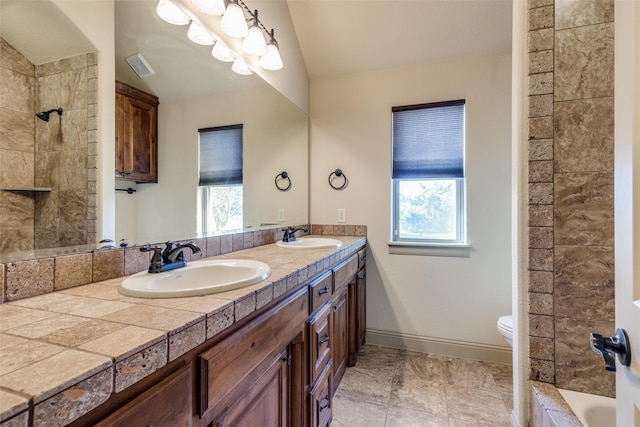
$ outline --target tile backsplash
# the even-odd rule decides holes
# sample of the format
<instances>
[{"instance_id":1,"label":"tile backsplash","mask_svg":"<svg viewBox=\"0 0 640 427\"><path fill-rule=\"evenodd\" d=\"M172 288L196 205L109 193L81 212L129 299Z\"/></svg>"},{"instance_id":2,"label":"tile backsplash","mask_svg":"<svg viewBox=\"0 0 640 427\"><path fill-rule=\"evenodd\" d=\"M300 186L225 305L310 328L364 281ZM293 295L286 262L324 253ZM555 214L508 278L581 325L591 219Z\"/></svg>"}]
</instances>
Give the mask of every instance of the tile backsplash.
<instances>
[{"instance_id":1,"label":"tile backsplash","mask_svg":"<svg viewBox=\"0 0 640 427\"><path fill-rule=\"evenodd\" d=\"M150 262L151 252L142 252L139 247L104 249L86 253L67 254L36 259L11 261L0 265L0 287L2 291L2 302L6 302L18 300L87 284L120 277L147 270ZM187 249L184 253L188 261L209 257L273 243L282 238L282 227L272 228L226 235L192 239L201 249L201 253L193 254ZM303 225L312 234L342 236L366 236L367 227L363 225ZM165 243L152 245L163 246Z\"/></svg>"}]
</instances>

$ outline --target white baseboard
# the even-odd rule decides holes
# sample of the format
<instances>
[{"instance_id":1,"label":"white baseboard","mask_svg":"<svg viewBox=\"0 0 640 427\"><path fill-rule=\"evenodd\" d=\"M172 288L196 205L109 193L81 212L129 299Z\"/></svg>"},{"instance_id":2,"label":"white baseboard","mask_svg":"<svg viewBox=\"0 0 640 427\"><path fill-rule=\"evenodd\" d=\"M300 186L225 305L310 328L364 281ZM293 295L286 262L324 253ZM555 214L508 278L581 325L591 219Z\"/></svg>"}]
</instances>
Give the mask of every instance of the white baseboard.
<instances>
[{"instance_id":1,"label":"white baseboard","mask_svg":"<svg viewBox=\"0 0 640 427\"><path fill-rule=\"evenodd\" d=\"M512 364L512 352L510 347L476 343L415 335L372 329L366 329L366 343L414 351L433 353L457 357L467 358L485 361Z\"/></svg>"}]
</instances>

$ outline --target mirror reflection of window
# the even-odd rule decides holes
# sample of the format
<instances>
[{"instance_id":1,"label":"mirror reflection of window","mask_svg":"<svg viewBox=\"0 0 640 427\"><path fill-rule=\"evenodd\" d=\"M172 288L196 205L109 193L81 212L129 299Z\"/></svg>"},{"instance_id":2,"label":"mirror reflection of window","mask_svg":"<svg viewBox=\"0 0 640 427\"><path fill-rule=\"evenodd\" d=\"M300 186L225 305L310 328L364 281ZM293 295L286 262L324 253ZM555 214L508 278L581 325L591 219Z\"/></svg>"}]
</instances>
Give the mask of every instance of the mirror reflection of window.
<instances>
[{"instance_id":1,"label":"mirror reflection of window","mask_svg":"<svg viewBox=\"0 0 640 427\"><path fill-rule=\"evenodd\" d=\"M234 125L199 129L199 155L200 159L198 201L198 232L204 234L243 229L243 179L242 166L243 162L242 153L243 140L242 135L243 125Z\"/></svg>"}]
</instances>

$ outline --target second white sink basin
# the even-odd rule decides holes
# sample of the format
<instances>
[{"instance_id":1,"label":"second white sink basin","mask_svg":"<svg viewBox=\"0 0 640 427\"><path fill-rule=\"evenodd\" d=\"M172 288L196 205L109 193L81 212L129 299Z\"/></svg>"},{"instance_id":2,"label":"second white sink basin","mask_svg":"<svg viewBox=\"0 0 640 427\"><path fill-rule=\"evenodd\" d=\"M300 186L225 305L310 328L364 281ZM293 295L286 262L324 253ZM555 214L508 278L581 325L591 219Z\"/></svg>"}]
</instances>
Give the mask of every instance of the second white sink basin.
<instances>
[{"instance_id":1,"label":"second white sink basin","mask_svg":"<svg viewBox=\"0 0 640 427\"><path fill-rule=\"evenodd\" d=\"M220 259L222 260L195 261L182 268L160 273L141 272L133 275L123 281L119 289L120 293L130 296L148 298L165 298L203 295L228 291L258 283L269 277L271 273L270 267L266 264L258 261L233 259Z\"/></svg>"},{"instance_id":2,"label":"second white sink basin","mask_svg":"<svg viewBox=\"0 0 640 427\"><path fill-rule=\"evenodd\" d=\"M336 239L328 238L306 237L301 237L294 240L296 241L288 242L279 241L275 244L280 247L302 249L306 249L338 247L342 246L342 241Z\"/></svg>"}]
</instances>

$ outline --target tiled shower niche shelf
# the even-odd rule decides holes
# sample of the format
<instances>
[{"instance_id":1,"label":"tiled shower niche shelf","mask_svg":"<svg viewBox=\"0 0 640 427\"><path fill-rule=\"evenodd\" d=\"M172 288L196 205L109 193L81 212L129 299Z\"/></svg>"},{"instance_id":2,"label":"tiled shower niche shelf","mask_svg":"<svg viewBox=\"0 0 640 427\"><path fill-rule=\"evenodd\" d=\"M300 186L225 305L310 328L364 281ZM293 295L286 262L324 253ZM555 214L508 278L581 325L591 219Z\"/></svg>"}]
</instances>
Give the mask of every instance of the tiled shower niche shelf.
<instances>
[{"instance_id":1,"label":"tiled shower niche shelf","mask_svg":"<svg viewBox=\"0 0 640 427\"><path fill-rule=\"evenodd\" d=\"M43 187L30 187L16 188L2 187L0 190L4 191L21 192L51 192L52 190L51 188Z\"/></svg>"}]
</instances>

